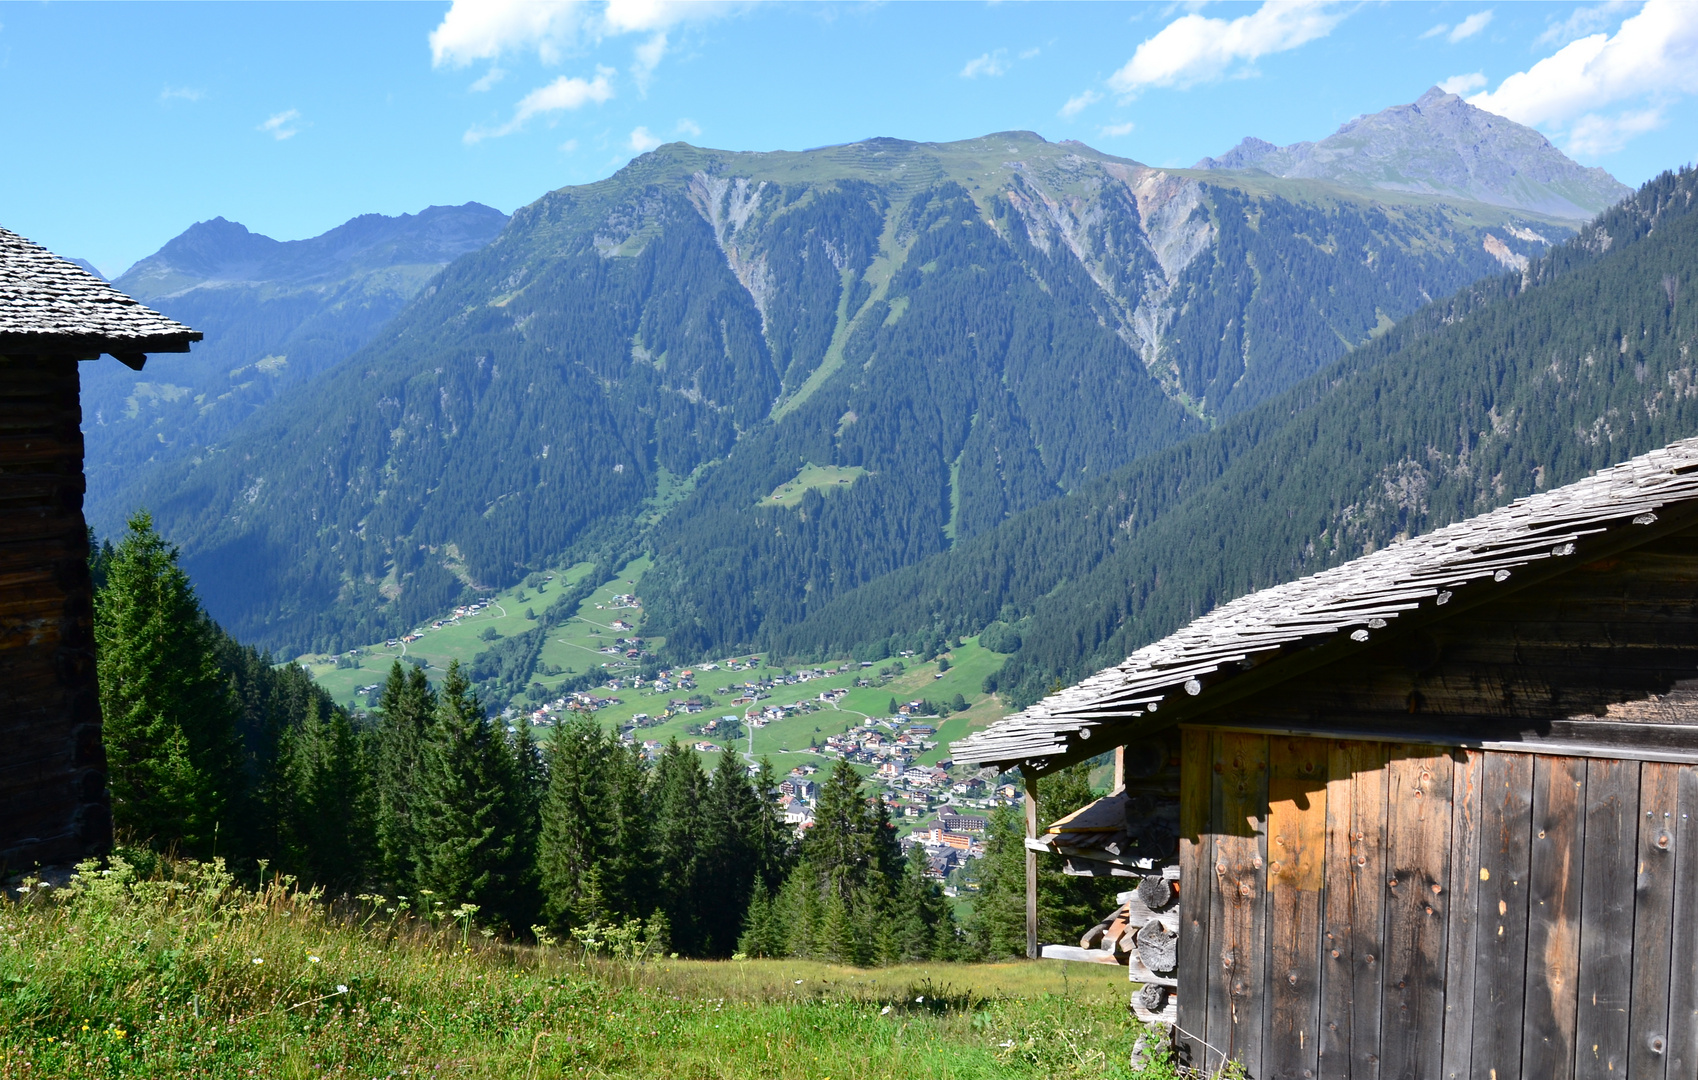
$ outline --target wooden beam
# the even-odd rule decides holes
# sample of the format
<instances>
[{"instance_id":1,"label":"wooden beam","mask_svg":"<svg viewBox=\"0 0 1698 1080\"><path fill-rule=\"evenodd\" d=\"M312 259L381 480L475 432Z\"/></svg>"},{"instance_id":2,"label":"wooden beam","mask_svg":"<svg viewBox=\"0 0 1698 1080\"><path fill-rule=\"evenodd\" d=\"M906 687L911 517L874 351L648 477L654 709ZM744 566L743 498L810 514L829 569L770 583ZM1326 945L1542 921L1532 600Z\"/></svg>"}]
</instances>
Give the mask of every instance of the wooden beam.
<instances>
[{"instance_id":1,"label":"wooden beam","mask_svg":"<svg viewBox=\"0 0 1698 1080\"><path fill-rule=\"evenodd\" d=\"M1028 846L1026 852L1026 920L1027 956L1031 959L1039 959L1037 895L1037 853ZM1037 810L1037 777L1023 769L1025 796L1024 813L1027 839L1036 840L1038 833Z\"/></svg>"},{"instance_id":2,"label":"wooden beam","mask_svg":"<svg viewBox=\"0 0 1698 1080\"><path fill-rule=\"evenodd\" d=\"M1115 747L1114 756L1114 765L1113 782L1111 791L1117 792L1125 789L1126 779L1125 765L1126 749L1126 744Z\"/></svg>"}]
</instances>

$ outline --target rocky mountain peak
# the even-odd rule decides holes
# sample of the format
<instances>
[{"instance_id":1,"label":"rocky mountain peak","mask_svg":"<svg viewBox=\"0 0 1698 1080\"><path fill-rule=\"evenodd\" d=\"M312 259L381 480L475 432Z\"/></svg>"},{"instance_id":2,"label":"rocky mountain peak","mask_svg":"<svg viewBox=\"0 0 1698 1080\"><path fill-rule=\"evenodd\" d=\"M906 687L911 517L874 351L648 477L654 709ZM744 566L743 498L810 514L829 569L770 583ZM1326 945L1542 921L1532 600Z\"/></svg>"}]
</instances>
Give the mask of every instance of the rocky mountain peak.
<instances>
[{"instance_id":1,"label":"rocky mountain peak","mask_svg":"<svg viewBox=\"0 0 1698 1080\"><path fill-rule=\"evenodd\" d=\"M1317 179L1353 188L1459 198L1570 220L1586 220L1632 192L1601 168L1585 168L1568 158L1537 131L1476 107L1434 86L1411 104L1396 106L1351 120L1325 139L1280 147L1251 137L1218 158L1205 158L1194 167L1206 170L1259 170L1279 177Z\"/></svg>"}]
</instances>

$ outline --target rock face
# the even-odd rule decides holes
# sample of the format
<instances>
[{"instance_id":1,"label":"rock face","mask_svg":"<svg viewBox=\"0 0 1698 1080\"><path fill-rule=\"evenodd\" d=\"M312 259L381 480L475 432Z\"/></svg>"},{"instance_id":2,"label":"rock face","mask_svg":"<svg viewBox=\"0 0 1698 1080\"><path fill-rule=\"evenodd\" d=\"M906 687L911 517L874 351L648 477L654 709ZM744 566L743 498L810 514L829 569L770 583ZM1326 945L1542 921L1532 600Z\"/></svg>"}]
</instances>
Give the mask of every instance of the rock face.
<instances>
[{"instance_id":1,"label":"rock face","mask_svg":"<svg viewBox=\"0 0 1698 1080\"><path fill-rule=\"evenodd\" d=\"M1632 192L1602 168L1584 168L1567 157L1537 131L1470 105L1458 96L1433 87L1413 104L1397 106L1352 120L1320 142L1301 142L1283 148L1251 136L1218 158L1204 158L1195 168L1209 170L1259 170L1279 177L1324 180L1347 187L1460 198L1571 220L1587 220Z\"/></svg>"}]
</instances>

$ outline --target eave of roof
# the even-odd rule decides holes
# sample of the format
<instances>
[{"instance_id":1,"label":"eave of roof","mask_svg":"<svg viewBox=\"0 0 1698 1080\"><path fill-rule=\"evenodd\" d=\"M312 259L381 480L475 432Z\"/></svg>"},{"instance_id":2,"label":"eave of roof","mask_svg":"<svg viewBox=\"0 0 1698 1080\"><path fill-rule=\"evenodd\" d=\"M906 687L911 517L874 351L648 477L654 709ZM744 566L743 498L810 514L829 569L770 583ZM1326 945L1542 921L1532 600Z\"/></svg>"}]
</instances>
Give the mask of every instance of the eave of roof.
<instances>
[{"instance_id":1,"label":"eave of roof","mask_svg":"<svg viewBox=\"0 0 1698 1080\"><path fill-rule=\"evenodd\" d=\"M955 758L980 764L1028 764L1041 772L1063 760L1083 755L1095 728L1153 727L1159 710L1163 727L1187 715L1341 657L1390 628L1454 613L1442 610L1466 586L1469 606L1523 585L1540 570L1561 571L1569 557L1596 558L1602 545L1635 546L1663 533L1672 522L1659 520L1675 510L1698 512L1698 440L1688 438L1560 488L1521 499L1495 511L1400 542L1327 571L1240 597L1104 670L950 746Z\"/></svg>"},{"instance_id":2,"label":"eave of roof","mask_svg":"<svg viewBox=\"0 0 1698 1080\"><path fill-rule=\"evenodd\" d=\"M109 352L135 367L148 352L186 352L191 342L201 340L202 334L145 306L71 262L10 231L0 228L0 355L50 354L85 357Z\"/></svg>"}]
</instances>

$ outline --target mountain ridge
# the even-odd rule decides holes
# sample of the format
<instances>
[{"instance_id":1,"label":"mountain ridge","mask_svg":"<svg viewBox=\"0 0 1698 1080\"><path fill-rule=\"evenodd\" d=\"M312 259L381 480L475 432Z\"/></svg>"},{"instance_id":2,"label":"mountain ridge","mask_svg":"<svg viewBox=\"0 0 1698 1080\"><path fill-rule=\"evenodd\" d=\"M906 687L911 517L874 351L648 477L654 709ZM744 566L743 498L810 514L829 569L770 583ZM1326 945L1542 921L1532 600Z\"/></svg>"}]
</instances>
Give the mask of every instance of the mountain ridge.
<instances>
[{"instance_id":1,"label":"mountain ridge","mask_svg":"<svg viewBox=\"0 0 1698 1080\"><path fill-rule=\"evenodd\" d=\"M1478 108L1434 86L1415 102L1355 118L1324 139L1281 147L1251 136L1217 158L1204 158L1193 167L1200 170L1256 170L1286 178L1323 179L1348 187L1458 197L1576 221L1586 220L1633 192L1600 167L1584 168L1566 157L1537 131Z\"/></svg>"},{"instance_id":2,"label":"mountain ridge","mask_svg":"<svg viewBox=\"0 0 1698 1080\"><path fill-rule=\"evenodd\" d=\"M652 546L663 560L645 587L683 649L755 641L873 579L932 555L1280 393L1436 296L1543 252L1569 231L1558 220L1473 202L1359 192L1318 181L1162 169L1022 132L944 143L878 139L804 152L723 152L674 142L640 157L605 181L552 191L517 211L497 239L449 264L357 354L231 430L229 438L160 466L128 489L179 543L213 614L243 638L298 652L384 638L470 594L604 544ZM846 479L779 505L769 494L817 474Z\"/></svg>"},{"instance_id":3,"label":"mountain ridge","mask_svg":"<svg viewBox=\"0 0 1698 1080\"><path fill-rule=\"evenodd\" d=\"M409 216L361 215L314 238L280 242L220 217L197 223L116 278L117 287L207 335L188 357L157 357L141 377L103 365L90 365L82 374L89 518L103 531L115 531L135 504L135 484L151 468L202 450L275 398L341 362L369 340L456 256L485 245L505 226L506 216L480 203L431 208Z\"/></svg>"}]
</instances>

